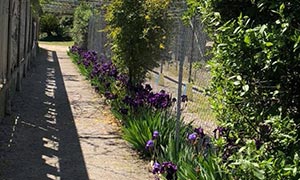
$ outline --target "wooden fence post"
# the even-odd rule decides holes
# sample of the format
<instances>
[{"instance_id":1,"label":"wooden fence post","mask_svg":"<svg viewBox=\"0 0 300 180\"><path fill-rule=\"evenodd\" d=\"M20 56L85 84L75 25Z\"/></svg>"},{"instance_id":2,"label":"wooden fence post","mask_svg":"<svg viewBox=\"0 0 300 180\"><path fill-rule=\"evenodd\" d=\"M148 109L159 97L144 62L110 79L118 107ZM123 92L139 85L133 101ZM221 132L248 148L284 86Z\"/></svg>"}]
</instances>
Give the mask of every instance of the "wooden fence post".
<instances>
[{"instance_id":1,"label":"wooden fence post","mask_svg":"<svg viewBox=\"0 0 300 180\"><path fill-rule=\"evenodd\" d=\"M11 99L15 92L21 90L21 82L24 75L25 77L27 69L30 65L31 58L36 55L36 48L37 26L33 25L33 18L30 4L30 0L0 0L0 20L1 24L0 41L0 118L7 114L11 114Z\"/></svg>"}]
</instances>

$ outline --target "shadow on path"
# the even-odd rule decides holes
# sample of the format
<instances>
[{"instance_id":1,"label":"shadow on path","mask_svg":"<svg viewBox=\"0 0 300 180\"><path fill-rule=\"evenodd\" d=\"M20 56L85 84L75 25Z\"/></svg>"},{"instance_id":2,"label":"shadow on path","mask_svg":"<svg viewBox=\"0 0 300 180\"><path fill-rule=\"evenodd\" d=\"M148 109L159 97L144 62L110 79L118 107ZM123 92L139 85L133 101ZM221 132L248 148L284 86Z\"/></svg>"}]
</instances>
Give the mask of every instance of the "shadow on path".
<instances>
[{"instance_id":1,"label":"shadow on path","mask_svg":"<svg viewBox=\"0 0 300 180\"><path fill-rule=\"evenodd\" d=\"M31 70L31 74L23 82L22 91L16 94L13 101L13 114L5 119L0 126L0 179L15 180L32 180L55 179L85 180L89 179L85 163L83 157L73 116L70 106L56 52L41 49L41 53L35 61L35 67Z\"/></svg>"}]
</instances>

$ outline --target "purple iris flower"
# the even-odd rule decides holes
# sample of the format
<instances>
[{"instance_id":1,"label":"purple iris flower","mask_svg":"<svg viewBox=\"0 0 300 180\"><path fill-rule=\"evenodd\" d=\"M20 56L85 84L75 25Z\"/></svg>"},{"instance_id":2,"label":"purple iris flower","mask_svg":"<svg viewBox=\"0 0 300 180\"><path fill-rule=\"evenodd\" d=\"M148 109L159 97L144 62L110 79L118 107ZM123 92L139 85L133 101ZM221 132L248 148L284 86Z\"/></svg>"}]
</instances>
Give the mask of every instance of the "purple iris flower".
<instances>
[{"instance_id":1,"label":"purple iris flower","mask_svg":"<svg viewBox=\"0 0 300 180\"><path fill-rule=\"evenodd\" d=\"M171 162L163 162L162 165L161 171L163 174L166 170L167 174L166 179L168 180L172 180L176 179L177 166Z\"/></svg>"},{"instance_id":2,"label":"purple iris flower","mask_svg":"<svg viewBox=\"0 0 300 180\"><path fill-rule=\"evenodd\" d=\"M138 98L134 100L133 103L134 108L135 107L139 107L143 106L143 99L140 99Z\"/></svg>"},{"instance_id":3,"label":"purple iris flower","mask_svg":"<svg viewBox=\"0 0 300 180\"><path fill-rule=\"evenodd\" d=\"M194 133L188 135L188 140L191 141L195 141L197 137L197 135L194 131Z\"/></svg>"},{"instance_id":4,"label":"purple iris flower","mask_svg":"<svg viewBox=\"0 0 300 180\"><path fill-rule=\"evenodd\" d=\"M113 77L117 77L118 72L117 71L116 67L112 66L110 70L109 75Z\"/></svg>"},{"instance_id":5,"label":"purple iris flower","mask_svg":"<svg viewBox=\"0 0 300 180\"><path fill-rule=\"evenodd\" d=\"M153 105L156 101L156 97L152 94L151 93L148 97L148 102Z\"/></svg>"},{"instance_id":6,"label":"purple iris flower","mask_svg":"<svg viewBox=\"0 0 300 180\"><path fill-rule=\"evenodd\" d=\"M151 104L150 105L158 109L164 109L170 106L171 104L171 99L169 94L167 94L162 90L161 92L153 94L152 92L150 93L149 93L147 101Z\"/></svg>"},{"instance_id":7,"label":"purple iris flower","mask_svg":"<svg viewBox=\"0 0 300 180\"><path fill-rule=\"evenodd\" d=\"M195 128L194 131L196 133L202 138L205 136L203 128L199 127L200 128Z\"/></svg>"},{"instance_id":8,"label":"purple iris flower","mask_svg":"<svg viewBox=\"0 0 300 180\"><path fill-rule=\"evenodd\" d=\"M120 75L119 75L115 78L122 83L124 85L126 85L128 82L128 76L122 74Z\"/></svg>"},{"instance_id":9,"label":"purple iris flower","mask_svg":"<svg viewBox=\"0 0 300 180\"><path fill-rule=\"evenodd\" d=\"M148 140L145 147L147 150L150 149L152 149L154 146L154 141L152 140Z\"/></svg>"},{"instance_id":10,"label":"purple iris flower","mask_svg":"<svg viewBox=\"0 0 300 180\"><path fill-rule=\"evenodd\" d=\"M214 136L216 139L218 135L219 138L221 136L225 136L226 132L226 128L218 126L213 132L214 132Z\"/></svg>"},{"instance_id":11,"label":"purple iris flower","mask_svg":"<svg viewBox=\"0 0 300 180\"><path fill-rule=\"evenodd\" d=\"M82 56L82 57L84 60L83 62L86 67L87 67L92 64L96 64L97 60L97 53L94 51L86 51L88 52L84 52Z\"/></svg>"},{"instance_id":12,"label":"purple iris flower","mask_svg":"<svg viewBox=\"0 0 300 180\"><path fill-rule=\"evenodd\" d=\"M81 55L81 54L83 51L83 49L75 45L70 48L70 52L74 54L77 53L75 54Z\"/></svg>"},{"instance_id":13,"label":"purple iris flower","mask_svg":"<svg viewBox=\"0 0 300 180\"><path fill-rule=\"evenodd\" d=\"M83 60L83 65L86 67L90 66L90 62L86 59Z\"/></svg>"},{"instance_id":14,"label":"purple iris flower","mask_svg":"<svg viewBox=\"0 0 300 180\"><path fill-rule=\"evenodd\" d=\"M156 161L153 165L152 173L155 174L159 173L161 170L161 165L157 162Z\"/></svg>"},{"instance_id":15,"label":"purple iris flower","mask_svg":"<svg viewBox=\"0 0 300 180\"><path fill-rule=\"evenodd\" d=\"M152 138L153 140L158 138L159 137L159 133L156 129L153 133Z\"/></svg>"}]
</instances>

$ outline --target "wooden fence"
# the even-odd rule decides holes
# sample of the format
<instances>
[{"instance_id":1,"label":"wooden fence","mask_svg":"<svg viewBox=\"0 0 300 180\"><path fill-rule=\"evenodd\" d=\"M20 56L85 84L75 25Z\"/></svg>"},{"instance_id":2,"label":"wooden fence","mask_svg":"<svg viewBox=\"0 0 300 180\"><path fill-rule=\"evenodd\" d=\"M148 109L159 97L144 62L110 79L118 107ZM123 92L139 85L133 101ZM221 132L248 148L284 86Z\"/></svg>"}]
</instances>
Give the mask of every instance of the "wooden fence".
<instances>
[{"instance_id":1,"label":"wooden fence","mask_svg":"<svg viewBox=\"0 0 300 180\"><path fill-rule=\"evenodd\" d=\"M14 93L21 90L21 82L24 76L25 77L28 70L32 61L36 57L37 47L37 23L33 17L30 0L0 0L0 70L0 118L4 116L5 114L10 113L10 109L11 105L10 101Z\"/></svg>"}]
</instances>

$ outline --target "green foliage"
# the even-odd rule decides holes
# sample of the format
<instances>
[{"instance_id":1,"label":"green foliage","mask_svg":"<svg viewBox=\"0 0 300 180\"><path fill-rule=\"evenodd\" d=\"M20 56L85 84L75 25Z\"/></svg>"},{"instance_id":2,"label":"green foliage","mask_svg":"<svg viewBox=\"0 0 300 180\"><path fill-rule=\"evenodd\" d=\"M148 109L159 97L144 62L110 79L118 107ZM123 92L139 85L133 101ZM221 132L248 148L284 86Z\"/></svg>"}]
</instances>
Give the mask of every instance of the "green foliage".
<instances>
[{"instance_id":1,"label":"green foliage","mask_svg":"<svg viewBox=\"0 0 300 180\"><path fill-rule=\"evenodd\" d=\"M199 11L200 1L196 0L186 0L187 8L187 9L184 14L182 18L185 23L186 23L191 20L199 14Z\"/></svg>"},{"instance_id":2,"label":"green foliage","mask_svg":"<svg viewBox=\"0 0 300 180\"><path fill-rule=\"evenodd\" d=\"M59 23L59 19L53 14L47 13L43 15L42 14L40 21L40 31L43 32L47 33L48 38L49 37L54 35L52 33L60 34L58 33L59 31L60 26Z\"/></svg>"},{"instance_id":3,"label":"green foliage","mask_svg":"<svg viewBox=\"0 0 300 180\"><path fill-rule=\"evenodd\" d=\"M217 157L213 147L211 147L210 140L208 136L200 138L195 141L191 142L186 139L187 132L191 132L191 128L183 128L185 133L181 132L181 137L179 141L179 152L176 152L176 145L174 140L174 136L169 136L169 140L167 145L162 147L163 151L162 155L158 159L159 162L166 161L171 161L178 165L178 171L177 173L178 179L201 180L217 180L221 179L224 180L232 178L224 172L221 168L221 164L222 158Z\"/></svg>"},{"instance_id":4,"label":"green foliage","mask_svg":"<svg viewBox=\"0 0 300 180\"><path fill-rule=\"evenodd\" d=\"M131 84L138 83L144 80L147 70L158 66L158 62L160 61L160 55L164 49L167 38L167 31L169 24L167 18L167 11L169 4L169 0L113 0L107 9L106 19L108 23L107 30L112 41L112 49L114 53L114 62L128 72Z\"/></svg>"},{"instance_id":5,"label":"green foliage","mask_svg":"<svg viewBox=\"0 0 300 180\"><path fill-rule=\"evenodd\" d=\"M195 141L192 142L188 140L188 134L193 131L191 124L187 124L180 120L179 143L179 150L177 150L175 141L176 119L171 107L164 109L158 109L145 104L143 105L131 107L123 101L127 93L124 86L118 86L116 79L111 79L112 77L108 75L95 76L91 76L95 69L91 68L93 65L88 63L87 59L91 58L94 63L96 61L88 55L92 52L86 52L75 46L73 46L68 53L68 54L76 65L77 64L82 74L88 78L97 91L104 95L108 91L118 97L108 100L111 106L111 109L113 113L122 123L123 138L129 142L133 148L139 151L145 157L150 157L156 162L162 163L165 162L172 162L178 167L176 175L179 179L189 179L194 180L203 179L207 180L214 179L228 179L226 174L220 170L220 158L215 158L214 148L211 146L209 137L204 135L200 137ZM155 147L146 149L145 146L149 139L152 139ZM168 173L162 173L160 178L165 179L170 179L170 175L168 178ZM159 135L158 137L153 138L153 131L158 131ZM126 113L120 109L127 109ZM109 87L105 84L110 83ZM172 180L174 177L172 174Z\"/></svg>"},{"instance_id":6,"label":"green foliage","mask_svg":"<svg viewBox=\"0 0 300 180\"><path fill-rule=\"evenodd\" d=\"M72 17L70 16L62 16L60 17L55 14L50 13L46 13L42 15L40 21L40 29L41 33L40 40L45 41L67 41L71 40L70 36L69 34L72 23ZM46 33L47 34L46 38L45 35L42 33Z\"/></svg>"},{"instance_id":7,"label":"green foliage","mask_svg":"<svg viewBox=\"0 0 300 180\"><path fill-rule=\"evenodd\" d=\"M197 142L192 143L187 140L187 136L189 132L192 132L192 127L190 124L186 124L182 121L180 121L179 152L176 151L175 136L175 131L176 117L171 114L165 114L166 112L157 111L155 112L142 108L141 109L138 117L136 113L128 118L124 127L122 128L123 132L123 138L126 140L137 150L147 157L152 157L152 159L158 162L163 162L170 161L176 164L178 168L177 175L179 179L201 180L226 179L230 179L229 176L224 173L220 165L221 159L216 157L216 155L212 150L214 148L203 150L202 145L209 141L208 136ZM157 130L160 134L159 138L155 142L155 149L150 151L145 149L145 145L148 140L152 138L152 131Z\"/></svg>"},{"instance_id":8,"label":"green foliage","mask_svg":"<svg viewBox=\"0 0 300 180\"><path fill-rule=\"evenodd\" d=\"M148 140L152 138L152 132L156 130L161 134L157 142L159 146L157 150L156 155L165 160L167 159L164 155L163 151L169 143L169 137L174 142L175 133L176 117L166 112L162 111L156 111L154 112L150 109L141 108L138 117L136 113L129 116L123 129L123 138L133 145L133 148L139 151L148 156L151 154L145 149L145 145ZM182 142L186 140L186 132L191 129L191 126L183 123L183 121L180 121L181 130L180 131L181 137L180 141ZM171 160L173 159L168 159Z\"/></svg>"},{"instance_id":9,"label":"green foliage","mask_svg":"<svg viewBox=\"0 0 300 180\"><path fill-rule=\"evenodd\" d=\"M38 0L32 0L30 1L31 5L32 13L34 18L40 17L39 16L42 12L42 7L41 9L40 1Z\"/></svg>"},{"instance_id":10,"label":"green foliage","mask_svg":"<svg viewBox=\"0 0 300 180\"><path fill-rule=\"evenodd\" d=\"M245 145L230 157L228 165L232 171L234 171L235 176L242 177L241 179L286 179L288 176L288 179L299 179L300 175L299 170L299 154L298 149L294 149L293 145L294 146L299 143L298 136L297 132L292 129L295 129L295 124L293 120L287 119L283 119L279 116L274 116L267 120L266 119L266 124L272 127L272 131L269 136L271 140L260 144L253 140L246 140ZM243 177L246 173L248 177ZM262 147L257 147L260 145Z\"/></svg>"},{"instance_id":11,"label":"green foliage","mask_svg":"<svg viewBox=\"0 0 300 180\"><path fill-rule=\"evenodd\" d=\"M199 2L199 11L211 37L215 42L212 52L214 56L210 63L212 75L212 81L210 91L212 105L219 121L228 130L223 147L223 153L226 164L224 169L228 168L228 173L235 177L249 179L299 179L299 165L297 161L299 148L300 118L300 47L300 18L296 15L299 11L300 2L278 0L274 1L260 0L235 1L221 0L208 0Z\"/></svg>"},{"instance_id":12,"label":"green foliage","mask_svg":"<svg viewBox=\"0 0 300 180\"><path fill-rule=\"evenodd\" d=\"M88 24L89 20L93 13L91 5L85 2L82 2L75 10L74 15L73 28L71 32L72 34L72 39L73 39L75 44L80 46L81 48L86 49L87 49L87 41L88 35L87 37L88 29Z\"/></svg>"},{"instance_id":13,"label":"green foliage","mask_svg":"<svg viewBox=\"0 0 300 180\"><path fill-rule=\"evenodd\" d=\"M54 1L52 0L39 0L41 4L48 4Z\"/></svg>"},{"instance_id":14,"label":"green foliage","mask_svg":"<svg viewBox=\"0 0 300 180\"><path fill-rule=\"evenodd\" d=\"M177 166L178 168L177 173L178 179L185 179L196 180L198 176L196 172L196 167L197 167L193 150L191 144L188 143L186 137L186 133L190 131L187 128L183 135L181 132L180 142L179 145L179 152L176 152L176 148L175 137L174 135L169 135L171 136L166 135L168 138L168 143L164 146L162 147L163 151L163 152L162 156L158 157L158 161L161 162L166 161L170 161L174 162Z\"/></svg>"},{"instance_id":15,"label":"green foliage","mask_svg":"<svg viewBox=\"0 0 300 180\"><path fill-rule=\"evenodd\" d=\"M64 37L69 37L70 40L71 38L71 31L73 27L73 16L65 15L61 17L60 16L59 22L61 31L61 35Z\"/></svg>"},{"instance_id":16,"label":"green foliage","mask_svg":"<svg viewBox=\"0 0 300 180\"><path fill-rule=\"evenodd\" d=\"M142 116L133 116L128 120L126 125L122 128L123 132L123 138L129 142L133 147L135 149L142 153L142 155L149 157L152 155L152 159L158 162L163 162L170 161L176 164L178 168L177 175L179 179L202 180L225 179L226 175L220 171L219 162L212 153L205 156L201 153L198 154L193 147L193 145L187 141L187 133L192 131L192 128L190 124L185 124L180 120L180 125L179 152L176 152L175 135L175 131L176 117L172 115L167 115L163 112L158 111L154 112L143 109L141 115ZM145 145L148 140L152 138L152 131L157 130L160 134L159 138L155 142L155 149L150 151L145 149Z\"/></svg>"},{"instance_id":17,"label":"green foliage","mask_svg":"<svg viewBox=\"0 0 300 180\"><path fill-rule=\"evenodd\" d=\"M197 179L210 180L217 180L221 179L224 180L228 179L232 179L231 175L229 174L225 174L221 167L221 159L214 154L212 153L208 154L210 155L204 156L200 156L202 155L197 156L196 162L198 166L197 167L198 172L197 173L199 178Z\"/></svg>"}]
</instances>

